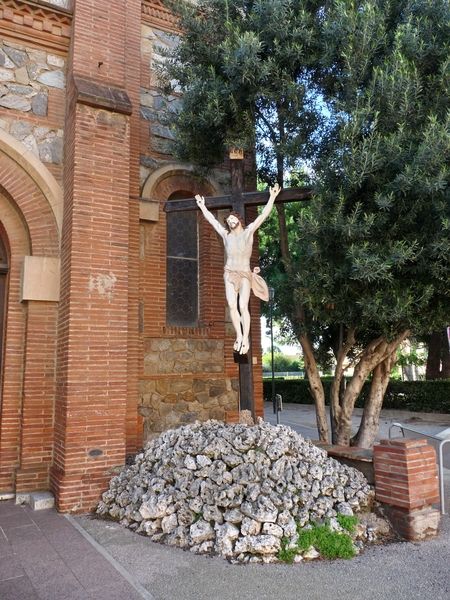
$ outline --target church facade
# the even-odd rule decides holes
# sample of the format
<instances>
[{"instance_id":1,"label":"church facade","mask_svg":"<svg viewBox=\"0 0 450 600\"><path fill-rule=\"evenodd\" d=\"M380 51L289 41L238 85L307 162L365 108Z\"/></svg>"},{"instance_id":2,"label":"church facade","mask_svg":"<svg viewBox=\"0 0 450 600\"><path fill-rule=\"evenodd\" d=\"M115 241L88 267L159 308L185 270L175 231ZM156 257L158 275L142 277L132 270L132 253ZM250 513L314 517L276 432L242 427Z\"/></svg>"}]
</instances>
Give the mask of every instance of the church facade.
<instances>
[{"instance_id":1,"label":"church facade","mask_svg":"<svg viewBox=\"0 0 450 600\"><path fill-rule=\"evenodd\" d=\"M84 511L93 507L114 471L149 438L163 430L199 419L225 419L238 408L238 368L233 359L233 330L225 307L222 242L196 212L165 213L165 203L199 193L208 196L226 193L229 179L226 164L207 179L198 178L191 165L180 164L172 157L172 136L163 116L181 100L161 95L153 68L161 48L175 43L176 21L159 0L0 0L0 331L1 367L0 429L0 495L24 495L37 490L52 490L61 511ZM251 299L255 414L263 415L258 301Z\"/></svg>"}]
</instances>

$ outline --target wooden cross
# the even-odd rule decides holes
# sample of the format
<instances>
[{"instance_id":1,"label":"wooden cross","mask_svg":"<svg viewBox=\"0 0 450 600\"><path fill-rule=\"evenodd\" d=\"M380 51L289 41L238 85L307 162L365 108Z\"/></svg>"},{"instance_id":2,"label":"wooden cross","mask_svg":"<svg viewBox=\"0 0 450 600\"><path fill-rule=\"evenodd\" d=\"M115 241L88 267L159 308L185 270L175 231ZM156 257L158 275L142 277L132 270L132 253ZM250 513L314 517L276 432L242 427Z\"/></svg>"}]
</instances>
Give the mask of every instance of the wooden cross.
<instances>
[{"instance_id":1,"label":"wooden cross","mask_svg":"<svg viewBox=\"0 0 450 600\"><path fill-rule=\"evenodd\" d=\"M265 205L269 198L269 192L244 192L244 163L242 155L238 158L233 158L230 153L231 175L231 194L225 196L205 197L205 205L209 210L230 209L239 213L244 219L247 225L246 207ZM250 410L255 418L254 406L252 360L251 343L247 354L234 353L234 361L239 364L239 399L240 409ZM283 189L276 198L275 203L283 203L310 199L312 195L312 189L308 187ZM165 206L165 212L172 212L198 210L195 198L168 201Z\"/></svg>"}]
</instances>

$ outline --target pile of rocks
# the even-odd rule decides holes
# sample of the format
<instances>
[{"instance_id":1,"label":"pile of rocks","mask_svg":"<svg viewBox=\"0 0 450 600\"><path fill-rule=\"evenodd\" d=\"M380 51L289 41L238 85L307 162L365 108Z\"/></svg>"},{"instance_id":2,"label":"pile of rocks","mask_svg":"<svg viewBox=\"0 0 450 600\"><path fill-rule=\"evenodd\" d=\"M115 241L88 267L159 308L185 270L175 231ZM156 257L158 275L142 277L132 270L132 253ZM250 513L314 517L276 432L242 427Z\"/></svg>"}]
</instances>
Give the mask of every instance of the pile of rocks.
<instances>
[{"instance_id":1,"label":"pile of rocks","mask_svg":"<svg viewBox=\"0 0 450 600\"><path fill-rule=\"evenodd\" d=\"M260 420L256 426L228 425L217 421L199 422L168 431L156 438L135 458L135 462L113 478L98 507L97 513L116 519L137 532L148 535L151 539L200 553L214 553L238 562L274 561L283 543L295 543L298 527L336 517L338 513L350 515L365 508L372 501L372 491L363 475L358 471L328 458L326 453L286 426L273 426Z\"/></svg>"}]
</instances>

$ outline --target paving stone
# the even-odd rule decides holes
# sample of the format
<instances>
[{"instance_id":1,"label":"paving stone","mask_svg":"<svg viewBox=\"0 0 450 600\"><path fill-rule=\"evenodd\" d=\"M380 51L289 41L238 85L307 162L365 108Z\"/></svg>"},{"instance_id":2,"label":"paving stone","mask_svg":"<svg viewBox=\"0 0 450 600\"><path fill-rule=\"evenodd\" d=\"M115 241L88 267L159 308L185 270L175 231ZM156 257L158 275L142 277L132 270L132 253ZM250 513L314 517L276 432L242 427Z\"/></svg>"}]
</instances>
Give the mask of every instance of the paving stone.
<instances>
[{"instance_id":1,"label":"paving stone","mask_svg":"<svg viewBox=\"0 0 450 600\"><path fill-rule=\"evenodd\" d=\"M13 513L0 514L0 526L5 532L8 537L8 532L12 529L26 525L33 525L33 522L29 515L19 506L18 509Z\"/></svg>"},{"instance_id":2,"label":"paving stone","mask_svg":"<svg viewBox=\"0 0 450 600\"><path fill-rule=\"evenodd\" d=\"M28 565L36 565L41 568L50 562L61 559L58 552L55 549L47 540L44 535L40 539L36 539L29 543L25 544L19 544L14 546L15 553L23 566Z\"/></svg>"},{"instance_id":3,"label":"paving stone","mask_svg":"<svg viewBox=\"0 0 450 600\"><path fill-rule=\"evenodd\" d=\"M124 580L115 568L98 553L87 555L79 555L78 559L73 557L67 565L77 579L82 582L83 586L88 590L93 589L97 589L100 587L110 587L115 583L119 584Z\"/></svg>"},{"instance_id":4,"label":"paving stone","mask_svg":"<svg viewBox=\"0 0 450 600\"><path fill-rule=\"evenodd\" d=\"M83 598L84 589L80 589L81 585L79 581L71 574L63 573L59 573L53 577L38 582L30 578L32 584L40 598L47 600L67 600L75 598ZM126 600L125 595L122 600Z\"/></svg>"},{"instance_id":5,"label":"paving stone","mask_svg":"<svg viewBox=\"0 0 450 600\"><path fill-rule=\"evenodd\" d=\"M25 576L0 582L0 598L7 600L41 600L32 585L28 577Z\"/></svg>"},{"instance_id":6,"label":"paving stone","mask_svg":"<svg viewBox=\"0 0 450 600\"><path fill-rule=\"evenodd\" d=\"M16 514L17 510L17 509L12 501L8 499L9 500L0 501L0 517L12 514Z\"/></svg>"},{"instance_id":7,"label":"paving stone","mask_svg":"<svg viewBox=\"0 0 450 600\"><path fill-rule=\"evenodd\" d=\"M142 600L142 596L129 584L123 579L121 583L112 585L107 587L103 586L97 589L89 590L90 595L97 600Z\"/></svg>"},{"instance_id":8,"label":"paving stone","mask_svg":"<svg viewBox=\"0 0 450 600\"><path fill-rule=\"evenodd\" d=\"M24 576L25 573L16 556L12 555L9 555L1 557L0 562L0 581Z\"/></svg>"},{"instance_id":9,"label":"paving stone","mask_svg":"<svg viewBox=\"0 0 450 600\"><path fill-rule=\"evenodd\" d=\"M42 533L35 524L31 525L26 525L9 529L6 532L9 542L12 544L14 548L22 544L28 544L44 538Z\"/></svg>"},{"instance_id":10,"label":"paving stone","mask_svg":"<svg viewBox=\"0 0 450 600\"><path fill-rule=\"evenodd\" d=\"M0 600L142 600L140 595L105 558L91 545L69 521L52 509L33 511L30 506L15 505L12 500L0 504L0 519L5 527L9 524L6 536L0 526Z\"/></svg>"}]
</instances>

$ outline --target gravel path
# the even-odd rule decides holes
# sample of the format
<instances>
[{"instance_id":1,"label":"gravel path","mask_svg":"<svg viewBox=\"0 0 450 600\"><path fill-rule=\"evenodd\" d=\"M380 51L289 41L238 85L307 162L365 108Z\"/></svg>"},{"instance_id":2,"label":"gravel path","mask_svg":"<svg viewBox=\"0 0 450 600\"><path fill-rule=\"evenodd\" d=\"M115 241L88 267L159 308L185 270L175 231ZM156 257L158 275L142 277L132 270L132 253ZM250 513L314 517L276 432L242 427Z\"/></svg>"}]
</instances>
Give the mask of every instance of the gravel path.
<instances>
[{"instance_id":1,"label":"gravel path","mask_svg":"<svg viewBox=\"0 0 450 600\"><path fill-rule=\"evenodd\" d=\"M441 532L438 538L418 544L405 542L373 547L355 559L346 561L300 563L296 565L231 565L223 559L200 556L178 549L157 544L122 527L117 524L84 516L75 520L140 584L157 600L311 600L329 598L360 600L444 600L450 599L450 516L443 517Z\"/></svg>"}]
</instances>

